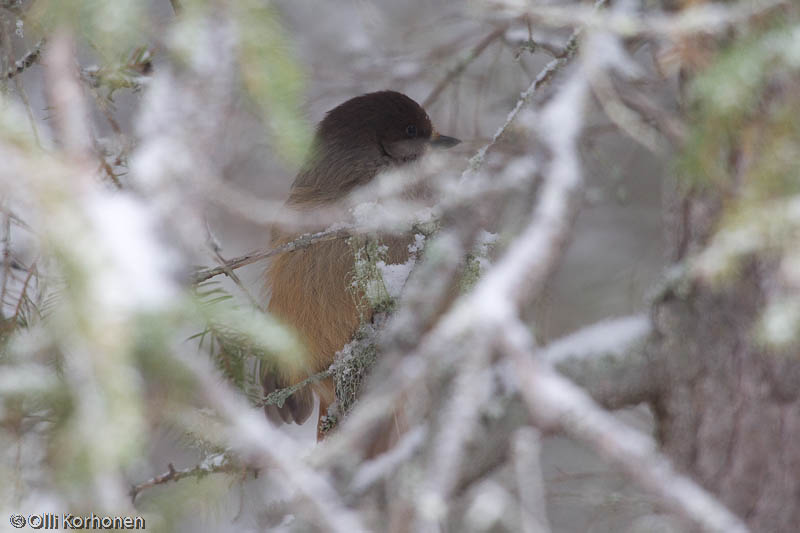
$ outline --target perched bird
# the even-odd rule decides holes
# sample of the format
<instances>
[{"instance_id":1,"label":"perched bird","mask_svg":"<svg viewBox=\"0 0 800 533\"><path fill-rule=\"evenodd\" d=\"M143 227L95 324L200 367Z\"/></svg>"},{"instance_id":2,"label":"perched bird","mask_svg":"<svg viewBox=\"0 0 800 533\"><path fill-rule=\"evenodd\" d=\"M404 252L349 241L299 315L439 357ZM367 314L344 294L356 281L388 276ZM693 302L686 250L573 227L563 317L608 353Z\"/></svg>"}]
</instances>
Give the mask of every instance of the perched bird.
<instances>
[{"instance_id":1,"label":"perched bird","mask_svg":"<svg viewBox=\"0 0 800 533\"><path fill-rule=\"evenodd\" d=\"M286 208L301 212L334 205L342 200L355 188L368 183L384 170L408 164L420 158L430 146L447 148L460 143L458 139L438 134L424 109L408 96L394 91L381 91L358 96L329 111L317 128L310 155L293 182ZM296 383L330 366L337 351L352 339L361 319L352 289L354 252L344 239L313 244L307 248L276 256L266 271L266 285L272 293L267 310L295 329L306 347L306 356L290 366L262 370L261 378L264 394ZM289 397L282 407L265 405L266 416L275 423L304 423L314 408L312 389L304 388ZM320 399L318 439L322 437L320 422L335 398L333 380L328 378L313 387ZM392 238L383 242L388 246L387 263L403 263L408 258L408 239ZM271 245L278 246L294 239L299 235L275 230Z\"/></svg>"}]
</instances>

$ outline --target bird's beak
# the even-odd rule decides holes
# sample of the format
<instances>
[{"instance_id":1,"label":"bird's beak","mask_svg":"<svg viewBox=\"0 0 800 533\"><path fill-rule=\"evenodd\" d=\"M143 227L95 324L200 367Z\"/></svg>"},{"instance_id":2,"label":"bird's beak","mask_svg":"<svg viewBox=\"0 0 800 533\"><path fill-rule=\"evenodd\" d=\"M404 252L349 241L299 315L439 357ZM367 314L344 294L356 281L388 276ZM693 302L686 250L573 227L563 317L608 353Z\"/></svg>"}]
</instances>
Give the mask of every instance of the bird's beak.
<instances>
[{"instance_id":1,"label":"bird's beak","mask_svg":"<svg viewBox=\"0 0 800 533\"><path fill-rule=\"evenodd\" d=\"M453 137L442 135L434 130L431 136L429 143L434 147L447 149L452 147L462 142L458 139Z\"/></svg>"}]
</instances>

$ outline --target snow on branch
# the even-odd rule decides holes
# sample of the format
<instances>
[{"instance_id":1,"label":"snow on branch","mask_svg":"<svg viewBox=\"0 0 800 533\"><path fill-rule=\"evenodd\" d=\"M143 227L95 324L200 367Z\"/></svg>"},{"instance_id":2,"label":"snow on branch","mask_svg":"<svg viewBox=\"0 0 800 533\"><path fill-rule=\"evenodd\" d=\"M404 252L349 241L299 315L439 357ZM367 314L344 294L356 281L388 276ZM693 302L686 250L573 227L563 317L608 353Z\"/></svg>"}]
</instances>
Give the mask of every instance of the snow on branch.
<instances>
[{"instance_id":1,"label":"snow on branch","mask_svg":"<svg viewBox=\"0 0 800 533\"><path fill-rule=\"evenodd\" d=\"M188 478L201 478L207 475L217 473L228 473L236 471L236 466L232 464L230 458L222 454L216 454L209 457L201 463L189 468L181 469L176 469L172 463L169 463L167 472L153 477L141 483L132 486L130 492L131 500L135 502L137 496L146 490L156 486L179 481Z\"/></svg>"},{"instance_id":2,"label":"snow on branch","mask_svg":"<svg viewBox=\"0 0 800 533\"><path fill-rule=\"evenodd\" d=\"M230 388L212 367L210 361L188 354L181 358L187 370L191 372L210 404L228 424L228 446L240 454L248 464L259 467L269 467L280 471L282 479L295 489L313 508L319 528L344 533L366 530L359 517L348 508L326 477L313 469L299 457L296 441L268 423L260 409L256 410Z\"/></svg>"},{"instance_id":3,"label":"snow on branch","mask_svg":"<svg viewBox=\"0 0 800 533\"><path fill-rule=\"evenodd\" d=\"M646 341L652 329L649 318L643 315L632 316L605 320L586 327L550 343L539 351L537 358L553 366L564 375L585 389L595 401L610 409L616 409L640 403L654 396L660 384L658 366L647 357Z\"/></svg>"},{"instance_id":4,"label":"snow on branch","mask_svg":"<svg viewBox=\"0 0 800 533\"><path fill-rule=\"evenodd\" d=\"M42 50L47 39L42 38L27 52L18 60L14 62L13 66L8 69L6 73L6 78L11 79L21 74L40 59Z\"/></svg>"},{"instance_id":5,"label":"snow on branch","mask_svg":"<svg viewBox=\"0 0 800 533\"><path fill-rule=\"evenodd\" d=\"M48 99L55 112L54 121L58 140L69 155L77 161L88 160L93 141L89 125L89 116L78 79L78 74L74 61L75 54L73 37L63 29L53 39L47 51L47 75Z\"/></svg>"},{"instance_id":6,"label":"snow on branch","mask_svg":"<svg viewBox=\"0 0 800 533\"><path fill-rule=\"evenodd\" d=\"M624 317L604 320L583 328L575 332L553 341L541 350L539 357L556 366L571 360L589 359L604 355L615 356L624 356L632 345L644 339L651 329L650 323L646 315L641 314Z\"/></svg>"},{"instance_id":7,"label":"snow on branch","mask_svg":"<svg viewBox=\"0 0 800 533\"><path fill-rule=\"evenodd\" d=\"M341 227L320 232L305 234L283 245L267 250L252 252L225 262L225 264L219 267L198 269L192 276L192 283L197 284L214 277L268 258L278 254L290 252L306 248L317 243L350 237L353 231L353 227Z\"/></svg>"},{"instance_id":8,"label":"snow on branch","mask_svg":"<svg viewBox=\"0 0 800 533\"><path fill-rule=\"evenodd\" d=\"M635 482L658 497L662 504L690 521L702 531L722 533L744 533L749 531L746 525L708 492L687 477L677 472L667 457L660 453L653 440L623 423L597 405L585 392L555 371L539 358L527 327L517 321L506 323L502 343L515 365L520 392L530 412L540 427L561 432L587 445L616 466Z\"/></svg>"},{"instance_id":9,"label":"snow on branch","mask_svg":"<svg viewBox=\"0 0 800 533\"><path fill-rule=\"evenodd\" d=\"M675 14L663 14L649 13L645 16L633 13L615 10L601 12L586 6L571 4L567 6L552 4L517 2L506 0L487 0L488 7L509 16L524 16L533 21L556 27L582 27L615 33L627 37L643 35L676 38L686 35L701 33L706 34L719 33L776 9L788 6L792 3L788 0L744 0L731 5L727 3L706 3L682 9Z\"/></svg>"}]
</instances>

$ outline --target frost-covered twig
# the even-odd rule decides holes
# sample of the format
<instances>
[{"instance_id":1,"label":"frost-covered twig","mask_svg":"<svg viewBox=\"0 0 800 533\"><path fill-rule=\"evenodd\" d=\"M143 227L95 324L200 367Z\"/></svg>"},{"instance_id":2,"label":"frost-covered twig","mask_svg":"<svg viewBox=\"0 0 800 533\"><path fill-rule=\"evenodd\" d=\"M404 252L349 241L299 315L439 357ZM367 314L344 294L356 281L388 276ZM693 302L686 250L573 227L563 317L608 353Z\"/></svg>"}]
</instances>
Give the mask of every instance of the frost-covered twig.
<instances>
[{"instance_id":1,"label":"frost-covered twig","mask_svg":"<svg viewBox=\"0 0 800 533\"><path fill-rule=\"evenodd\" d=\"M2 276L2 280L0 283L0 309L6 300L6 293L11 273L11 245L10 241L11 231L11 220L7 213L4 217L2 240L1 238L0 241L3 247L2 254L3 269Z\"/></svg>"},{"instance_id":2,"label":"frost-covered twig","mask_svg":"<svg viewBox=\"0 0 800 533\"><path fill-rule=\"evenodd\" d=\"M763 0L757 1L743 0L733 5L716 3L699 5L685 8L674 14L664 14L648 13L644 16L622 11L613 11L599 12L586 6L517 2L511 2L507 0L487 0L487 4L507 15L515 17L526 16L533 20L553 27L583 27L607 31L628 37L640 35L650 35L677 38L684 35L700 33L706 34L718 33L775 9L790 5L790 0Z\"/></svg>"},{"instance_id":3,"label":"frost-covered twig","mask_svg":"<svg viewBox=\"0 0 800 533\"><path fill-rule=\"evenodd\" d=\"M488 301L499 304L488 309L497 312L499 317L505 314L504 306L524 301L541 288L559 257L571 228L578 196L582 183L580 164L576 157L575 145L583 119L583 111L588 92L588 80L584 73L578 72L543 111L538 122L539 129L550 145L553 155L545 180L539 192L537 204L526 227L503 256L479 284L473 296L474 304L479 306ZM465 304L460 316L455 316L449 321L453 328L464 321L464 315L471 312Z\"/></svg>"},{"instance_id":4,"label":"frost-covered twig","mask_svg":"<svg viewBox=\"0 0 800 533\"><path fill-rule=\"evenodd\" d=\"M138 495L143 491L158 485L166 484L170 482L176 482L188 478L201 478L207 475L215 473L229 473L235 471L236 467L227 456L220 454L212 457L193 467L184 469L175 469L172 463L168 463L168 471L131 487L130 494L131 500L135 502Z\"/></svg>"},{"instance_id":5,"label":"frost-covered twig","mask_svg":"<svg viewBox=\"0 0 800 533\"><path fill-rule=\"evenodd\" d=\"M333 366L330 367L311 376L295 384L288 387L276 390L267 395L259 404L264 406L271 405L275 405L278 407L282 407L285 401L292 395L298 391L310 385L325 379L333 375L334 370Z\"/></svg>"},{"instance_id":6,"label":"frost-covered twig","mask_svg":"<svg viewBox=\"0 0 800 533\"><path fill-rule=\"evenodd\" d=\"M555 366L574 360L592 359L606 355L619 356L624 356L631 346L643 340L651 331L651 326L647 317L643 314L639 314L617 318L604 320L585 327L549 343L541 351L539 357Z\"/></svg>"},{"instance_id":7,"label":"frost-covered twig","mask_svg":"<svg viewBox=\"0 0 800 533\"><path fill-rule=\"evenodd\" d=\"M560 56L550 61L547 65L537 76L529 86L520 96L515 106L508 115L505 122L500 126L490 141L484 146L470 159L468 168L462 176L462 181L477 170L483 165L487 151L500 140L508 129L538 90L549 83L558 71L562 69L572 61L578 48L578 42L583 29L577 28L570 36ZM608 0L596 0L591 12L594 12L606 4Z\"/></svg>"},{"instance_id":8,"label":"frost-covered twig","mask_svg":"<svg viewBox=\"0 0 800 533\"><path fill-rule=\"evenodd\" d=\"M254 252L226 261L223 266L201 269L195 272L192 277L192 283L197 284L211 278L265 259L278 254L290 252L305 248L314 244L348 237L352 235L353 228L349 226L337 228L315 233L305 234L287 243L271 249Z\"/></svg>"},{"instance_id":9,"label":"frost-covered twig","mask_svg":"<svg viewBox=\"0 0 800 533\"><path fill-rule=\"evenodd\" d=\"M533 95L542 87L548 84L556 73L572 61L576 52L580 31L575 31L570 37L561 56L550 61L529 86L521 95L514 107L509 113L505 121L497 130L490 141L480 149L469 161L469 166L462 176L462 180L476 171L484 164L486 154L503 136L529 102Z\"/></svg>"},{"instance_id":10,"label":"frost-covered twig","mask_svg":"<svg viewBox=\"0 0 800 533\"><path fill-rule=\"evenodd\" d=\"M227 266L228 261L222 254L222 248L213 233L207 219L206 221L207 245L211 252L219 262L221 267L225 269L224 274L233 281L239 288L241 292L248 300L253 309L262 309L258 301L251 293L231 267Z\"/></svg>"},{"instance_id":11,"label":"frost-covered twig","mask_svg":"<svg viewBox=\"0 0 800 533\"><path fill-rule=\"evenodd\" d=\"M39 60L43 48L46 41L44 38L38 41L31 50L30 50L21 58L14 63L14 66L9 68L6 73L6 78L11 79L20 74Z\"/></svg>"},{"instance_id":12,"label":"frost-covered twig","mask_svg":"<svg viewBox=\"0 0 800 533\"><path fill-rule=\"evenodd\" d=\"M23 303L29 298L28 293L29 285L37 270L37 264L38 258L35 258L31 263L26 275L18 298L15 307L12 317L16 324L19 319Z\"/></svg>"}]
</instances>

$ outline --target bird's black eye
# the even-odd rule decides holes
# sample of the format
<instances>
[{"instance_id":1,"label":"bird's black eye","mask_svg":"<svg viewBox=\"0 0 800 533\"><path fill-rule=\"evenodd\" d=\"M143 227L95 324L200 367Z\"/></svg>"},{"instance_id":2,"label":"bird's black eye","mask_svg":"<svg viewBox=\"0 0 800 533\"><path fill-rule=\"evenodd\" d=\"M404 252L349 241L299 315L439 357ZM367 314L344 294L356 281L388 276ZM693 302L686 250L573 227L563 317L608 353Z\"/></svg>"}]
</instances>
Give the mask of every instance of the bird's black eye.
<instances>
[{"instance_id":1,"label":"bird's black eye","mask_svg":"<svg viewBox=\"0 0 800 533\"><path fill-rule=\"evenodd\" d=\"M415 125L411 124L406 127L406 134L409 138L413 138L417 136L417 129Z\"/></svg>"}]
</instances>

